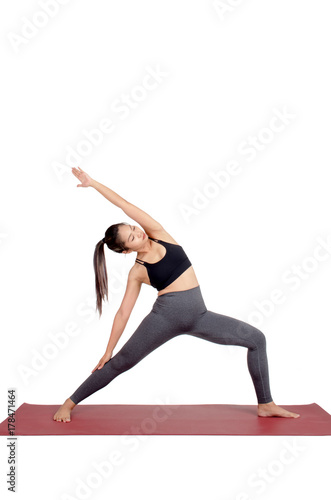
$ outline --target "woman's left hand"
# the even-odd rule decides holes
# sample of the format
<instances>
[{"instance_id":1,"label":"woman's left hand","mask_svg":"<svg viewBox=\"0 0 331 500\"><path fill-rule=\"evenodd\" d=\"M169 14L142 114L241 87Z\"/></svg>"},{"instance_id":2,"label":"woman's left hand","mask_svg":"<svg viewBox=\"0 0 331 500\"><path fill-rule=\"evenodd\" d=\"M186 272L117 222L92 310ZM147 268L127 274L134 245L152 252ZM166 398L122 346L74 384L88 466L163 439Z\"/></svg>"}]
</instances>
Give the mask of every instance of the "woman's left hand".
<instances>
[{"instance_id":1,"label":"woman's left hand","mask_svg":"<svg viewBox=\"0 0 331 500\"><path fill-rule=\"evenodd\" d=\"M73 167L72 170L73 175L74 175L80 180L81 184L78 184L77 187L87 187L91 186L92 178L85 172L79 167L77 169Z\"/></svg>"}]
</instances>

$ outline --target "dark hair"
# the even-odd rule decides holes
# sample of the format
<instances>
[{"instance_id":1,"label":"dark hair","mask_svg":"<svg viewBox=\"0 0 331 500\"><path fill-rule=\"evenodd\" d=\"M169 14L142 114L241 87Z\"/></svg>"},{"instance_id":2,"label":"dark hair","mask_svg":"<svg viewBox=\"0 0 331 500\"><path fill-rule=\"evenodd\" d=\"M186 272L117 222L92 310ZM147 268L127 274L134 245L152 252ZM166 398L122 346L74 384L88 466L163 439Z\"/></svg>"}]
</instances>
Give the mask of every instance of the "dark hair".
<instances>
[{"instance_id":1,"label":"dark hair","mask_svg":"<svg viewBox=\"0 0 331 500\"><path fill-rule=\"evenodd\" d=\"M124 250L128 250L124 242L120 240L119 233L119 227L123 225L129 225L128 223L122 222L121 223L113 224L106 230L104 239L100 240L96 245L94 253L93 262L95 274L95 286L97 299L96 308L99 312L99 318L101 317L102 311L102 300L106 297L108 301L108 280L104 248L104 242L108 247L108 248L118 253L122 253Z\"/></svg>"}]
</instances>

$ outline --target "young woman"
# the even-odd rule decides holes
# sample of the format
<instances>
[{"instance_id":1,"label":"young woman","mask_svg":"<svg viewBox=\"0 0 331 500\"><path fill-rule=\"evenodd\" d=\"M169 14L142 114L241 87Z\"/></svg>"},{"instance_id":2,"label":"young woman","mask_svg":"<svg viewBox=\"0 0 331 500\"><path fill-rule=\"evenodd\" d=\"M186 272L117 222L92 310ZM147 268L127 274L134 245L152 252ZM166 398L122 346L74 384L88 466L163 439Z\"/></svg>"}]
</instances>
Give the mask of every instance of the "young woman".
<instances>
[{"instance_id":1,"label":"young woman","mask_svg":"<svg viewBox=\"0 0 331 500\"><path fill-rule=\"evenodd\" d=\"M121 208L126 215L137 222L141 227L125 223L114 224L107 229L104 238L97 243L94 254L94 264L97 300L97 307L100 317L102 313L102 300L108 296L108 282L104 250L104 245L116 252L126 254L137 251L137 258L129 273L126 289L121 305L115 316L109 341L105 353L90 375L64 403L53 416L55 421L69 422L72 409L84 399L107 385L116 377L134 366L150 353L169 340L181 334L189 334L218 344L243 346L247 348L247 359L248 369L253 382L258 402L257 415L263 417L289 417L296 418L301 415L284 410L273 402L270 390L265 336L260 330L240 320L207 310L201 292L200 287L191 263L183 249L160 224L145 212L129 202L110 189L91 178L79 167L71 170L81 183L77 187L93 187L114 205ZM113 351L126 325L139 294L143 282L158 289L157 298L150 313L146 316L124 346L113 357Z\"/></svg>"}]
</instances>

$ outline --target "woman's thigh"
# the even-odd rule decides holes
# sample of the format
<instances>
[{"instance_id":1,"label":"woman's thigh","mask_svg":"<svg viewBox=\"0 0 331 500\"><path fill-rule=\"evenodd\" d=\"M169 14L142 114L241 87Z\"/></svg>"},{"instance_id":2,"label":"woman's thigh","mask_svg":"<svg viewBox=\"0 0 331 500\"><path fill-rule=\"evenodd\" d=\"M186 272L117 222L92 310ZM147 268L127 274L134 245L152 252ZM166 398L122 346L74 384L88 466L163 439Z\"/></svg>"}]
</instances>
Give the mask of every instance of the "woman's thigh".
<instances>
[{"instance_id":1,"label":"woman's thigh","mask_svg":"<svg viewBox=\"0 0 331 500\"><path fill-rule=\"evenodd\" d=\"M234 345L243 346L252 349L265 345L265 336L259 329L241 320L225 315L208 310L204 314L200 316L198 320L193 327L187 333L194 336L213 342L226 345Z\"/></svg>"},{"instance_id":2,"label":"woman's thigh","mask_svg":"<svg viewBox=\"0 0 331 500\"><path fill-rule=\"evenodd\" d=\"M112 368L122 371L130 368L136 364L145 357L160 346L172 338L180 334L173 323L167 320L164 316L153 311L151 311L143 320L128 340L118 352L111 359Z\"/></svg>"}]
</instances>

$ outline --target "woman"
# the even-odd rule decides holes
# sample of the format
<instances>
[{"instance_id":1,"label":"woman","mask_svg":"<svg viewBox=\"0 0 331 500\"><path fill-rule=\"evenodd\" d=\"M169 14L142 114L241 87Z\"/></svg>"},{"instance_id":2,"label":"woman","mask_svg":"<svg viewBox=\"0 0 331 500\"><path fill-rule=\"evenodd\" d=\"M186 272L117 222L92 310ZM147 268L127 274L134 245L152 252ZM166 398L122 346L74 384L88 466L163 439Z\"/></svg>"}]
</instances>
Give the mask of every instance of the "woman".
<instances>
[{"instance_id":1,"label":"woman","mask_svg":"<svg viewBox=\"0 0 331 500\"><path fill-rule=\"evenodd\" d=\"M137 251L137 258L129 273L126 290L120 307L115 316L109 341L105 353L90 375L65 402L52 417L55 421L69 422L72 409L85 398L109 384L115 377L134 366L151 352L175 336L182 334L189 334L219 344L243 346L247 348L247 364L254 386L258 402L257 415L263 417L276 416L298 418L299 414L290 412L278 406L273 402L270 391L265 336L261 331L245 322L207 310L201 292L194 270L184 250L157 221L110 189L91 178L79 167L71 170L81 183L77 187L93 187L113 204L121 208L127 216L136 221L141 227L125 223L114 224L107 229L104 238L97 243L94 254L94 264L97 300L97 308L101 317L103 297L108 297L108 283L104 251L105 244L113 251L126 254ZM158 289L158 295L151 311L144 319L124 346L113 357L113 351L125 327L137 299L143 282Z\"/></svg>"}]
</instances>

